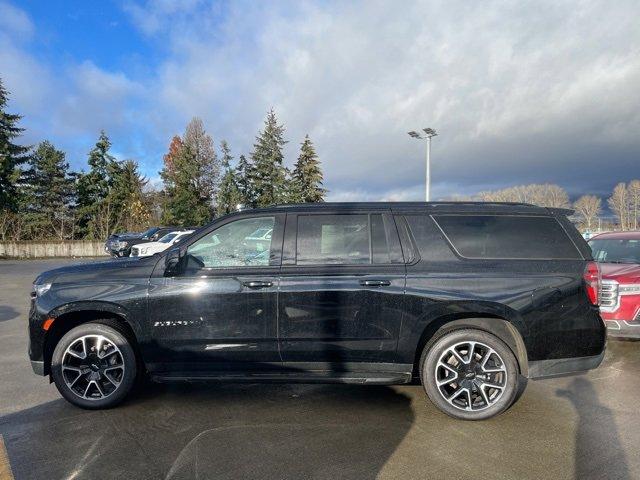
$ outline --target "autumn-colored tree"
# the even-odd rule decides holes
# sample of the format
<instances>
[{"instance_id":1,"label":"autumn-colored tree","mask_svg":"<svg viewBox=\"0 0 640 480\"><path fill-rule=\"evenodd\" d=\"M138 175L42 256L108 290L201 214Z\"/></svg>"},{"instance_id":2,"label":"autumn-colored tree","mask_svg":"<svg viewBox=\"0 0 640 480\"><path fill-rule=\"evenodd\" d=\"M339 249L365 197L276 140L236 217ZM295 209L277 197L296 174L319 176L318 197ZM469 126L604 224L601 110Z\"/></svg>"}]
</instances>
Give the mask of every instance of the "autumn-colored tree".
<instances>
[{"instance_id":1,"label":"autumn-colored tree","mask_svg":"<svg viewBox=\"0 0 640 480\"><path fill-rule=\"evenodd\" d=\"M172 139L170 143L168 152L163 156L163 160L164 168L168 176L173 176L175 172L175 159L179 154L183 145L181 137L176 134Z\"/></svg>"},{"instance_id":2,"label":"autumn-colored tree","mask_svg":"<svg viewBox=\"0 0 640 480\"><path fill-rule=\"evenodd\" d=\"M193 118L187 126L180 143L172 141L172 145L176 147L160 173L164 183L164 204L163 219L164 223L186 226L195 226L202 225L210 221L213 216L215 196L219 185L220 164L216 154L212 137L206 133L202 121L198 118Z\"/></svg>"}]
</instances>

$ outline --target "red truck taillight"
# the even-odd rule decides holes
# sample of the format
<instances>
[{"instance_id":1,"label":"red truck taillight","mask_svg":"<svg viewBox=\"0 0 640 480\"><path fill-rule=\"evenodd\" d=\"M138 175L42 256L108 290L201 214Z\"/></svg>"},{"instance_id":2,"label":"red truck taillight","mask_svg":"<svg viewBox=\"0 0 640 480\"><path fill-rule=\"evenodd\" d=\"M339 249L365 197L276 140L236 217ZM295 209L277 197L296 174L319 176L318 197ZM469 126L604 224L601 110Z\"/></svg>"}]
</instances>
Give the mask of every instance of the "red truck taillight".
<instances>
[{"instance_id":1,"label":"red truck taillight","mask_svg":"<svg viewBox=\"0 0 640 480\"><path fill-rule=\"evenodd\" d=\"M589 262L586 267L583 276L586 285L586 289L589 300L594 305L598 304L600 285L600 281L601 277L599 267L596 262Z\"/></svg>"}]
</instances>

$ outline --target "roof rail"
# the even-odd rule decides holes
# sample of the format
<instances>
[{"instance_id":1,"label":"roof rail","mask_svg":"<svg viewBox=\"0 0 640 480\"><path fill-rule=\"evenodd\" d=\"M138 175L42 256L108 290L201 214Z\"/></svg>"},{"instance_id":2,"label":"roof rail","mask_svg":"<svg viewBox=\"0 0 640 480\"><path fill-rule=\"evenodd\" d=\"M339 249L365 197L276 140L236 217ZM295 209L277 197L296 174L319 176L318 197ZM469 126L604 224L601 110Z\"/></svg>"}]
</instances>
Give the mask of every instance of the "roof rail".
<instances>
[{"instance_id":1,"label":"roof rail","mask_svg":"<svg viewBox=\"0 0 640 480\"><path fill-rule=\"evenodd\" d=\"M480 206L484 205L493 206L518 206L535 207L540 208L533 204L521 202L495 202L473 201L444 201L422 202L386 202L383 201L379 202L325 202L303 203L279 204L273 206L272 208L310 207L317 207L329 205L332 206L343 206L382 205L414 206L463 205L467 205Z\"/></svg>"}]
</instances>

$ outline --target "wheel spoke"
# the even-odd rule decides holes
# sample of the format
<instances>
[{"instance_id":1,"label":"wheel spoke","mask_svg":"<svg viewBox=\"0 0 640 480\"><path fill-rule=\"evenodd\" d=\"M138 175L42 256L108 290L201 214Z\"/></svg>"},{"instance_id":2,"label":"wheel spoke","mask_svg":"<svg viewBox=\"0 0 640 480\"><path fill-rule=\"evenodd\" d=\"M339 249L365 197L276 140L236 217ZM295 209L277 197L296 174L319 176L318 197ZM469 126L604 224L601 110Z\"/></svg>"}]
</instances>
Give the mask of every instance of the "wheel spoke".
<instances>
[{"instance_id":1,"label":"wheel spoke","mask_svg":"<svg viewBox=\"0 0 640 480\"><path fill-rule=\"evenodd\" d=\"M485 406L489 406L490 404L490 402L486 392L484 388L484 385L481 384L478 389L479 390L485 404Z\"/></svg>"},{"instance_id":2,"label":"wheel spoke","mask_svg":"<svg viewBox=\"0 0 640 480\"><path fill-rule=\"evenodd\" d=\"M97 381L93 381L93 382L96 386L101 396L102 397L106 396L105 395L100 385L99 381L95 380Z\"/></svg>"},{"instance_id":3,"label":"wheel spoke","mask_svg":"<svg viewBox=\"0 0 640 480\"><path fill-rule=\"evenodd\" d=\"M453 355L460 363L465 364L467 363L461 355L454 349L456 348L451 348L450 351Z\"/></svg>"},{"instance_id":4,"label":"wheel spoke","mask_svg":"<svg viewBox=\"0 0 640 480\"><path fill-rule=\"evenodd\" d=\"M83 395L84 398L88 398L87 395L90 387L93 382L94 381L90 381L88 382Z\"/></svg>"},{"instance_id":5,"label":"wheel spoke","mask_svg":"<svg viewBox=\"0 0 640 480\"><path fill-rule=\"evenodd\" d=\"M464 362L468 364L471 363L473 359L476 342L469 342L468 357L469 360L466 362Z\"/></svg>"},{"instance_id":6,"label":"wheel spoke","mask_svg":"<svg viewBox=\"0 0 640 480\"><path fill-rule=\"evenodd\" d=\"M480 365L482 369L486 371L486 367L485 369L486 364L493 353L495 353L494 350L489 347L488 347L486 352L484 356L481 361L481 363Z\"/></svg>"},{"instance_id":7,"label":"wheel spoke","mask_svg":"<svg viewBox=\"0 0 640 480\"><path fill-rule=\"evenodd\" d=\"M82 370L81 369L77 367L67 366L63 364L62 367L63 370L69 370L74 371L80 374Z\"/></svg>"},{"instance_id":8,"label":"wheel spoke","mask_svg":"<svg viewBox=\"0 0 640 480\"><path fill-rule=\"evenodd\" d=\"M105 378L112 384L116 387L120 384L120 382L111 377L109 373L105 370L104 375Z\"/></svg>"},{"instance_id":9,"label":"wheel spoke","mask_svg":"<svg viewBox=\"0 0 640 480\"><path fill-rule=\"evenodd\" d=\"M482 386L488 388L504 389L505 388L504 386L491 383L487 382L483 382Z\"/></svg>"},{"instance_id":10,"label":"wheel spoke","mask_svg":"<svg viewBox=\"0 0 640 480\"><path fill-rule=\"evenodd\" d=\"M69 388L72 388L76 383L79 379L83 377L81 374L78 374L74 380L69 384L68 383Z\"/></svg>"}]
</instances>

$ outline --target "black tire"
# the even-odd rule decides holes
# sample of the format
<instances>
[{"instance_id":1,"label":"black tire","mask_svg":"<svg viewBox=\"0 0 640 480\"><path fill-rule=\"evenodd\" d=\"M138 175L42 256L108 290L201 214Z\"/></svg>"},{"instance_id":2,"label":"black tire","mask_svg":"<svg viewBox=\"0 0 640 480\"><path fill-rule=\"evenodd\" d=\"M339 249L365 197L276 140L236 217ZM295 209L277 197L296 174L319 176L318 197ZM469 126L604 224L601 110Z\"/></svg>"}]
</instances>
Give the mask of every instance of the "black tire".
<instances>
[{"instance_id":1,"label":"black tire","mask_svg":"<svg viewBox=\"0 0 640 480\"><path fill-rule=\"evenodd\" d=\"M60 394L69 402L84 409L104 409L112 407L122 402L135 384L137 375L137 359L130 342L122 332L110 325L108 319L102 323L98 320L83 324L72 329L63 336L55 347L52 357L51 372L53 380ZM70 357L66 350L84 337L93 338L98 335L110 342L120 351L115 353L119 365L122 359L123 371L115 370L114 375L119 375L117 385L105 379L103 371L97 368L97 373L103 389L94 384L88 388L96 395L102 394L102 398L84 398L69 387L63 373L63 360L69 361ZM88 367L82 370L88 372L80 375L87 376L91 374ZM107 387L114 389L108 391ZM82 359L77 361L82 364ZM86 378L81 378L81 383Z\"/></svg>"},{"instance_id":2,"label":"black tire","mask_svg":"<svg viewBox=\"0 0 640 480\"><path fill-rule=\"evenodd\" d=\"M523 384L519 379L519 370L516 358L508 346L497 337L481 330L471 329L458 329L445 334L428 344L422 354L420 364L420 376L424 389L432 403L445 413L457 419L470 420L484 420L500 414L509 408L522 393ZM491 401L485 402L479 391L480 378L484 379L486 374L478 375L478 384L465 383L470 386L467 390L463 385L453 381L446 385L438 386L436 380L436 369L440 368L437 373L442 376L445 369L437 367L442 356L450 352L450 348L460 344L464 353L464 342L476 342L481 345L477 347L480 353L488 350L481 350L485 346L491 348L497 355L490 356L490 362L501 366L505 373L505 377L499 376L504 389L484 390ZM473 382L477 375L472 372L468 374L471 378L464 377L459 373L451 372L452 380L461 378L466 382ZM459 398L451 403L444 397L451 392L450 398L459 389L463 389ZM472 400L471 407L475 410L467 410L470 396ZM455 368L472 368L461 363ZM503 375L500 373L491 373L488 375ZM444 373L444 381L448 374ZM481 362L474 360L476 364Z\"/></svg>"}]
</instances>

